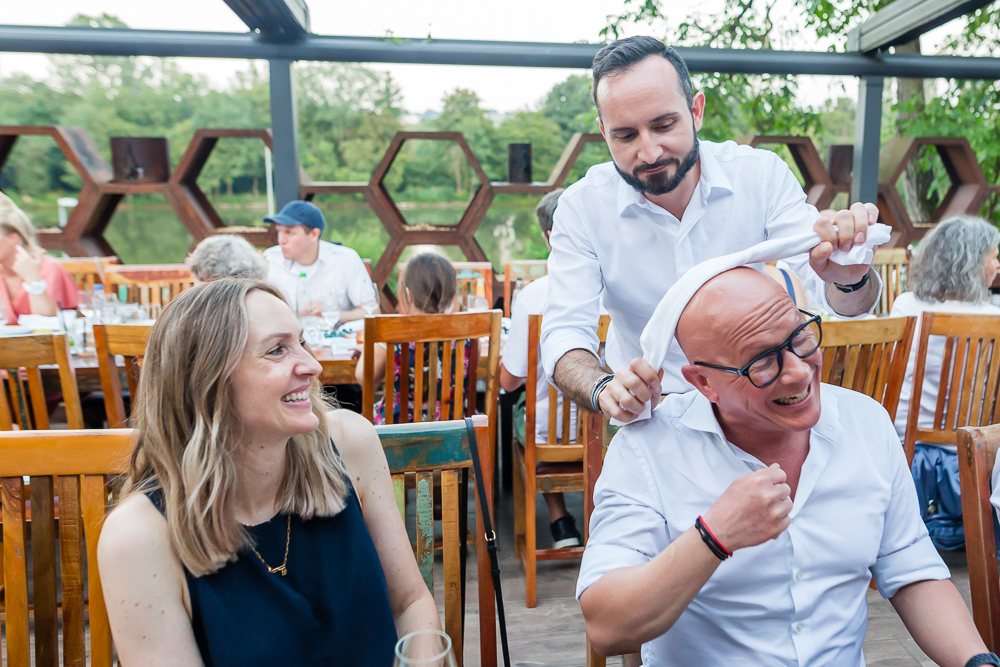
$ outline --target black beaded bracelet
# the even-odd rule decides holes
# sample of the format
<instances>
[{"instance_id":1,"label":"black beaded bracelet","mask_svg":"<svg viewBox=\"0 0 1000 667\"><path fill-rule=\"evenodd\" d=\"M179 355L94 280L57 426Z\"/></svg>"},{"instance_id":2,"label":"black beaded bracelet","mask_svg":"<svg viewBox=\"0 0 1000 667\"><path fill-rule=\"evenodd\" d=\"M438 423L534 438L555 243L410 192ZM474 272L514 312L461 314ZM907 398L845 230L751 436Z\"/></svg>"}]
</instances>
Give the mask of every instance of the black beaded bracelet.
<instances>
[{"instance_id":1,"label":"black beaded bracelet","mask_svg":"<svg viewBox=\"0 0 1000 667\"><path fill-rule=\"evenodd\" d=\"M724 561L733 555L712 533L705 524L701 516L699 516L696 521L695 526L702 539L712 552L720 561Z\"/></svg>"},{"instance_id":2,"label":"black beaded bracelet","mask_svg":"<svg viewBox=\"0 0 1000 667\"><path fill-rule=\"evenodd\" d=\"M862 279L851 285L842 285L834 283L835 288L840 291L846 293L852 293L858 291L868 283L869 277L869 273L866 272Z\"/></svg>"},{"instance_id":3,"label":"black beaded bracelet","mask_svg":"<svg viewBox=\"0 0 1000 667\"><path fill-rule=\"evenodd\" d=\"M966 663L966 667L977 667L981 665L996 665L1000 666L1000 659L996 654L991 652L992 653L985 653L974 656Z\"/></svg>"}]
</instances>

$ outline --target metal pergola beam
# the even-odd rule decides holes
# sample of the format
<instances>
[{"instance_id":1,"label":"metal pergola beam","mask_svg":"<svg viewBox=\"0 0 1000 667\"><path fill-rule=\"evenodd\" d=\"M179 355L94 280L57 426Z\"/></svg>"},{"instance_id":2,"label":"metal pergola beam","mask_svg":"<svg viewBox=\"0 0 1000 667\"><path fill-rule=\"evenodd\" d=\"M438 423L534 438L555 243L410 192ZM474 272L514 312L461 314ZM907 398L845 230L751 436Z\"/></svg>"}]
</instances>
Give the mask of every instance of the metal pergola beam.
<instances>
[{"instance_id":1,"label":"metal pergola beam","mask_svg":"<svg viewBox=\"0 0 1000 667\"><path fill-rule=\"evenodd\" d=\"M310 33L310 14L305 0L224 0L227 4L248 27L252 31L259 31L262 41L282 43L293 43L306 38Z\"/></svg>"},{"instance_id":2,"label":"metal pergola beam","mask_svg":"<svg viewBox=\"0 0 1000 667\"><path fill-rule=\"evenodd\" d=\"M920 35L963 15L973 12L994 0L894 0L891 4L880 10L849 32L847 50L852 51L870 52L911 41Z\"/></svg>"},{"instance_id":3,"label":"metal pergola beam","mask_svg":"<svg viewBox=\"0 0 1000 667\"><path fill-rule=\"evenodd\" d=\"M265 43L249 33L224 33L0 25L0 51L117 56L202 57L248 59L539 67L589 69L600 44L577 44L454 40L394 39L310 35L296 44ZM1000 58L944 56L924 56L916 54L875 54L698 48L677 48L692 72L743 73L747 74L830 75L919 78L1000 79Z\"/></svg>"}]
</instances>

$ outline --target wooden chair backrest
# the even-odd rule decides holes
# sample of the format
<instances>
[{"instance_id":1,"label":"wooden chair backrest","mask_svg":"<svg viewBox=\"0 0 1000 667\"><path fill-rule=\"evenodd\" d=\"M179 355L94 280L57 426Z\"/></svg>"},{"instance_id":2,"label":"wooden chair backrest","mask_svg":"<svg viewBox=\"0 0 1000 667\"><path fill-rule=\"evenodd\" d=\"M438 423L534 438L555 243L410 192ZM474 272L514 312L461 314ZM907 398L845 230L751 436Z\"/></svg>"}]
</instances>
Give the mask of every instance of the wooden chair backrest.
<instances>
[{"instance_id":1,"label":"wooden chair backrest","mask_svg":"<svg viewBox=\"0 0 1000 667\"><path fill-rule=\"evenodd\" d=\"M471 446L476 446L482 466L488 501L492 504L492 461L490 457L489 425L485 416L475 416L476 443L469 443L465 421L385 425L376 427L392 474L397 503L404 517L405 474L415 476L416 500L415 525L417 562L428 589L434 593L434 477L439 474L444 585L444 627L452 640L455 653L461 667L463 658L465 587L465 566L464 549L467 526L467 489L472 467ZM476 531L481 664L496 667L496 645L494 592L484 532ZM476 526L483 526L478 501L476 507Z\"/></svg>"},{"instance_id":2,"label":"wooden chair backrest","mask_svg":"<svg viewBox=\"0 0 1000 667\"><path fill-rule=\"evenodd\" d=\"M823 367L821 381L863 393L880 402L886 409L891 419L895 418L914 335L916 317L832 321L822 323L822 333Z\"/></svg>"},{"instance_id":3,"label":"wooden chair backrest","mask_svg":"<svg viewBox=\"0 0 1000 667\"><path fill-rule=\"evenodd\" d=\"M118 295L120 301L132 303L165 305L175 298L183 291L194 285L194 279L189 267L183 264L163 264L161 265L111 265L105 267L105 279L108 293Z\"/></svg>"},{"instance_id":4,"label":"wooden chair backrest","mask_svg":"<svg viewBox=\"0 0 1000 667\"><path fill-rule=\"evenodd\" d=\"M0 398L0 431L11 431L16 424L20 430L49 430L48 410L39 365L57 365L69 428L79 429L83 427L82 410L75 372L70 355L67 336L61 333L0 337L0 369L6 370L6 379L1 383L2 391Z\"/></svg>"},{"instance_id":5,"label":"wooden chair backrest","mask_svg":"<svg viewBox=\"0 0 1000 667\"><path fill-rule=\"evenodd\" d=\"M124 406L120 374L116 361L116 355L123 355L125 363L125 373L130 396L134 404L137 388L138 378L151 325L94 325L94 337L100 377L108 424L112 428L125 428L127 424L127 416Z\"/></svg>"},{"instance_id":6,"label":"wooden chair backrest","mask_svg":"<svg viewBox=\"0 0 1000 667\"><path fill-rule=\"evenodd\" d=\"M908 461L912 461L916 440L945 444L957 444L956 429L965 426L976 427L1000 423L1000 401L997 396L1000 382L1000 316L982 315L965 315L925 312L922 316L904 443ZM918 427L929 336L945 336L944 349L935 412L931 428Z\"/></svg>"},{"instance_id":7,"label":"wooden chair backrest","mask_svg":"<svg viewBox=\"0 0 1000 667\"><path fill-rule=\"evenodd\" d=\"M546 443L537 443L535 439L538 376L542 315L529 315L527 343L528 355L528 365L525 389L526 422L525 427L525 450L532 462L566 462L583 460L583 408L566 397L549 382L548 387L548 434ZM598 338L603 349L611 321L609 315L602 315L599 320ZM552 407L557 405L561 396L563 403L561 420L557 410ZM577 424L571 423L572 407L577 407Z\"/></svg>"},{"instance_id":8,"label":"wooden chair backrest","mask_svg":"<svg viewBox=\"0 0 1000 667\"><path fill-rule=\"evenodd\" d=\"M510 317L513 297L517 288L522 287L528 283L547 274L547 260L519 260L506 263L504 267L504 281L503 286L504 292L503 311L505 317Z\"/></svg>"},{"instance_id":9,"label":"wooden chair backrest","mask_svg":"<svg viewBox=\"0 0 1000 667\"><path fill-rule=\"evenodd\" d=\"M104 285L104 275L102 261L110 264L118 262L116 257L72 257L70 258L60 258L56 259L75 281L80 290L92 290L95 284Z\"/></svg>"},{"instance_id":10,"label":"wooden chair backrest","mask_svg":"<svg viewBox=\"0 0 1000 667\"><path fill-rule=\"evenodd\" d=\"M64 665L86 665L88 653L92 667L112 667L112 640L96 556L99 535L109 503L108 475L124 474L133 443L131 430L57 430L0 432L0 476L2 480L3 568L5 603L6 664L10 667L30 667L33 642L36 665L56 665L59 660L59 637L61 633ZM33 610L29 612L28 541L30 532L31 584ZM89 601L89 612L85 612L84 573ZM27 492L23 477L30 477L30 498ZM58 497L58 530L55 519L55 498ZM89 628L89 647L85 643Z\"/></svg>"},{"instance_id":11,"label":"wooden chair backrest","mask_svg":"<svg viewBox=\"0 0 1000 667\"><path fill-rule=\"evenodd\" d=\"M876 250L872 265L879 273L883 283L883 291L874 311L876 315L888 315L891 311L895 298L906 291L907 279L907 268L908 260L905 248L890 248Z\"/></svg>"},{"instance_id":12,"label":"wooden chair backrest","mask_svg":"<svg viewBox=\"0 0 1000 667\"><path fill-rule=\"evenodd\" d=\"M493 304L493 273L492 264L488 262L449 262L457 273L467 270L479 275L469 278L459 278L457 282L456 297L460 309L464 310L466 306L468 295L475 293L477 278L482 277L485 282L485 295L490 308ZM402 286L407 263L399 263L397 267L397 279L398 285Z\"/></svg>"},{"instance_id":13,"label":"wooden chair backrest","mask_svg":"<svg viewBox=\"0 0 1000 667\"><path fill-rule=\"evenodd\" d=\"M1000 443L1000 423L982 428L960 427L957 433L958 457L960 477L962 509L974 622L989 650L995 652L1000 651L1000 585L994 527L994 509L990 502L992 473Z\"/></svg>"}]
</instances>

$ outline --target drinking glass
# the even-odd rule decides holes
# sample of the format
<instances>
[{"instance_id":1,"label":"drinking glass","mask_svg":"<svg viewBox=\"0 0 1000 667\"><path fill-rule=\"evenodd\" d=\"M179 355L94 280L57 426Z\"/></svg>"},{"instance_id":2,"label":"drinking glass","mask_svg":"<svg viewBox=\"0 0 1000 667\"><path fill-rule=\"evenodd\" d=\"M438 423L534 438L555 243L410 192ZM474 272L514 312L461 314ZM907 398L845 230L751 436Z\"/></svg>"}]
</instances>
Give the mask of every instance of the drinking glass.
<instances>
[{"instance_id":1,"label":"drinking glass","mask_svg":"<svg viewBox=\"0 0 1000 667\"><path fill-rule=\"evenodd\" d=\"M454 654L450 637L445 632L434 630L419 630L406 635L398 640L395 649L394 667L457 667L457 662Z\"/></svg>"},{"instance_id":2,"label":"drinking glass","mask_svg":"<svg viewBox=\"0 0 1000 667\"><path fill-rule=\"evenodd\" d=\"M324 304L322 311L323 328L325 332L331 333L335 331L339 323L341 311L338 308Z\"/></svg>"},{"instance_id":3,"label":"drinking glass","mask_svg":"<svg viewBox=\"0 0 1000 667\"><path fill-rule=\"evenodd\" d=\"M83 317L88 320L92 320L94 315L93 300L93 296L90 290L78 291L78 309Z\"/></svg>"},{"instance_id":4,"label":"drinking glass","mask_svg":"<svg viewBox=\"0 0 1000 667\"><path fill-rule=\"evenodd\" d=\"M367 315L372 315L379 309L380 303L380 291L377 283L372 282L375 297L374 302L368 302L361 305Z\"/></svg>"},{"instance_id":5,"label":"drinking glass","mask_svg":"<svg viewBox=\"0 0 1000 667\"><path fill-rule=\"evenodd\" d=\"M303 329L303 337L308 345L316 351L322 345L323 339L321 325L321 319L315 316L301 317L301 322Z\"/></svg>"}]
</instances>

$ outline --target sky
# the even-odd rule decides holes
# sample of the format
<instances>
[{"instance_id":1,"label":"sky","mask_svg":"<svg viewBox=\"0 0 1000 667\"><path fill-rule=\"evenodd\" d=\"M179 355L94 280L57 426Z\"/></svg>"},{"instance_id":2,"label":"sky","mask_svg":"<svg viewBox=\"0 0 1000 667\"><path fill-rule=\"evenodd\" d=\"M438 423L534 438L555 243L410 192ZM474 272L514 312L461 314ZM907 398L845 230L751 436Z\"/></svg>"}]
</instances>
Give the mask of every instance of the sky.
<instances>
[{"instance_id":1,"label":"sky","mask_svg":"<svg viewBox=\"0 0 1000 667\"><path fill-rule=\"evenodd\" d=\"M434 38L558 42L596 41L608 15L622 12L624 0L510 0L500 3L472 3L467 0L365 0L361 2L309 0L312 32L329 35L423 37L430 33ZM484 107L504 113L535 107L549 89L573 73L589 73L585 70L423 65L375 65L371 68L390 72L402 91L404 109L415 114L440 109L443 96L457 87L471 89L480 96ZM150 29L244 32L248 29L222 0L171 0L165 3L148 0L43 0L36 2L1 1L0 24L62 26L77 14L113 14L133 28ZM827 99L858 94L856 80L849 77L800 77L799 96L804 103L817 106ZM206 75L213 84L220 87L248 63L243 60L178 58L184 70ZM0 53L0 77L19 71L44 79L49 69L49 60L45 55ZM709 13L722 6L724 0L668 0L664 4L678 20L695 11ZM925 45L936 43L950 28L945 25L924 38ZM816 44L796 44L794 36L786 48L817 49Z\"/></svg>"}]
</instances>

